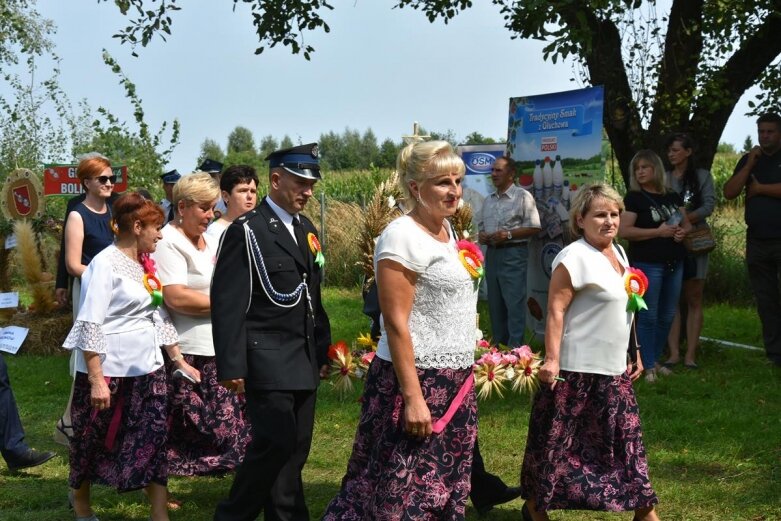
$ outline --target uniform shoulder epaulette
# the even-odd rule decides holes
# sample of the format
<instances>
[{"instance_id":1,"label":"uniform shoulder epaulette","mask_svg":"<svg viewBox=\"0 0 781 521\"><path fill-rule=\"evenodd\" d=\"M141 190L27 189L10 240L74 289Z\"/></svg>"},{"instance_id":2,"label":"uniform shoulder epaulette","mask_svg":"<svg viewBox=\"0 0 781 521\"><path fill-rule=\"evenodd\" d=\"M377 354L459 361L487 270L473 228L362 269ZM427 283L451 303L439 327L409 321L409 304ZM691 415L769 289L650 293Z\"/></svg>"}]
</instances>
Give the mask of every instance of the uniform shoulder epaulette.
<instances>
[{"instance_id":1,"label":"uniform shoulder epaulette","mask_svg":"<svg viewBox=\"0 0 781 521\"><path fill-rule=\"evenodd\" d=\"M236 222L242 223L246 220L250 220L258 215L257 209L254 209L242 215L238 218L237 217Z\"/></svg>"}]
</instances>

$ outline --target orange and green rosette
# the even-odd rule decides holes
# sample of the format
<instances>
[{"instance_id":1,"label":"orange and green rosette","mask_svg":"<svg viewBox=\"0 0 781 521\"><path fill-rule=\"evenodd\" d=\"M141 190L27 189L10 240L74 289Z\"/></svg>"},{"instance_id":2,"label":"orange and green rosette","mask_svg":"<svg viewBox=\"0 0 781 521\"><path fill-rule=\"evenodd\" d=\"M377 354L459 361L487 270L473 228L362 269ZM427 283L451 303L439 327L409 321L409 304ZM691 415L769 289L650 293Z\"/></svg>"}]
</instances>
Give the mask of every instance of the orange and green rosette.
<instances>
[{"instance_id":1,"label":"orange and green rosette","mask_svg":"<svg viewBox=\"0 0 781 521\"><path fill-rule=\"evenodd\" d=\"M640 310L647 310L648 308L643 298L642 298L648 287L648 280L646 276L640 269L629 267L625 269L624 281L624 285L628 296L627 311L636 312Z\"/></svg>"},{"instance_id":2,"label":"orange and green rosette","mask_svg":"<svg viewBox=\"0 0 781 521\"><path fill-rule=\"evenodd\" d=\"M325 261L321 245L318 239L315 234L310 232L307 236L307 240L310 250L315 257L315 262L321 269L324 265Z\"/></svg>"},{"instance_id":3,"label":"orange and green rosette","mask_svg":"<svg viewBox=\"0 0 781 521\"><path fill-rule=\"evenodd\" d=\"M163 302L162 285L159 279L153 274L145 273L143 277L143 282L144 286L149 293L152 299L152 303L154 307L160 306Z\"/></svg>"},{"instance_id":4,"label":"orange and green rosette","mask_svg":"<svg viewBox=\"0 0 781 521\"><path fill-rule=\"evenodd\" d=\"M484 275L483 258L481 250L473 242L466 240L461 240L457 242L458 254L460 261L474 281L479 282Z\"/></svg>"}]
</instances>

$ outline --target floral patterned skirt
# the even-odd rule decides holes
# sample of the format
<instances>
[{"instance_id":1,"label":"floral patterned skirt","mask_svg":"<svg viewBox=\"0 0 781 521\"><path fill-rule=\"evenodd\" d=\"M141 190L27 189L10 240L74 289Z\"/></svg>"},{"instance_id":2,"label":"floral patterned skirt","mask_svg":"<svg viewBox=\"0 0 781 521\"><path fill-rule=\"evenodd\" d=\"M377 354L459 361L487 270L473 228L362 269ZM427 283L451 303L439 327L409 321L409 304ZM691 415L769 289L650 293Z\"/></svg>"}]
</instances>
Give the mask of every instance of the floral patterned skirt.
<instances>
[{"instance_id":1,"label":"floral patterned skirt","mask_svg":"<svg viewBox=\"0 0 781 521\"><path fill-rule=\"evenodd\" d=\"M152 373L135 377L111 377L108 387L112 393L110 407L99 412L90 405L91 388L86 373L77 372L75 379L71 415L74 434L69 447L70 462L69 485L73 488L79 488L83 481L111 486L121 492L139 489L153 483L166 485L168 472L165 449L167 437L167 400L165 371L163 367Z\"/></svg>"},{"instance_id":2,"label":"floral patterned skirt","mask_svg":"<svg viewBox=\"0 0 781 521\"><path fill-rule=\"evenodd\" d=\"M625 374L611 376L561 371L564 382L559 382L553 391L545 384L536 394L531 413L525 454L521 474L521 482L524 498L533 497L539 510L572 509L618 511L629 511L652 506L659 501L650 483L638 407L630 378Z\"/></svg>"},{"instance_id":3,"label":"floral patterned skirt","mask_svg":"<svg viewBox=\"0 0 781 521\"><path fill-rule=\"evenodd\" d=\"M390 362L375 357L369 369L362 399L362 410L351 457L339 493L330 503L323 517L323 521L464 520L466 502L470 488L472 452L477 432L477 410L474 390L470 391L441 433L433 434L424 440L411 437L404 432L404 403L393 367ZM417 369L424 397L434 420L443 416L461 387L473 370L469 369Z\"/></svg>"},{"instance_id":4,"label":"floral patterned skirt","mask_svg":"<svg viewBox=\"0 0 781 521\"><path fill-rule=\"evenodd\" d=\"M216 357L184 355L186 362L201 372L201 384L193 384L183 378L175 380L169 377L169 413L168 456L169 474L180 476L207 475L220 474L233 470L243 461L246 449L251 437L249 419L244 413L245 397L231 392L220 385L217 379ZM169 375L174 371L173 365L169 360L165 365Z\"/></svg>"}]
</instances>

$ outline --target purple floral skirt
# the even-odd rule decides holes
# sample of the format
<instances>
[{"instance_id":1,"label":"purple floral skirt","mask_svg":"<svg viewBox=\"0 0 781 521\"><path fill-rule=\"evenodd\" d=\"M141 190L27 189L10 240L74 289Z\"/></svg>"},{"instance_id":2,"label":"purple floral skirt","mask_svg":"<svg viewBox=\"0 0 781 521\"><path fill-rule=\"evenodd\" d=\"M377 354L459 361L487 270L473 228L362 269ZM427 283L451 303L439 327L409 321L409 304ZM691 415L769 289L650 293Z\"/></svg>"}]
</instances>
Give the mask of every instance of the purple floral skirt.
<instances>
[{"instance_id":1,"label":"purple floral skirt","mask_svg":"<svg viewBox=\"0 0 781 521\"><path fill-rule=\"evenodd\" d=\"M408 436L404 430L404 404L392 363L375 357L369 369L362 399L362 410L352 452L340 491L330 503L322 519L326 521L464 520L466 500L469 494L473 447L477 433L477 410L474 390L470 391L442 432L423 440ZM434 420L443 416L462 385L472 373L471 369L417 369L424 397Z\"/></svg>"},{"instance_id":2,"label":"purple floral skirt","mask_svg":"<svg viewBox=\"0 0 781 521\"><path fill-rule=\"evenodd\" d=\"M251 437L249 421L244 412L245 397L231 392L220 385L217 378L215 357L184 355L184 360L201 373L201 384L193 384L183 378L175 380L169 377L169 413L168 456L169 474L180 476L207 475L220 474L233 470L243 461L246 449ZM173 364L168 361L165 365L169 375L174 371Z\"/></svg>"},{"instance_id":3,"label":"purple floral skirt","mask_svg":"<svg viewBox=\"0 0 781 521\"><path fill-rule=\"evenodd\" d=\"M652 506L659 501L650 483L638 407L630 378L625 374L610 376L562 371L565 381L558 383L554 390L545 384L536 394L531 413L525 454L521 474L521 482L524 498L533 497L539 510L572 509L616 511L629 511Z\"/></svg>"},{"instance_id":4,"label":"purple floral skirt","mask_svg":"<svg viewBox=\"0 0 781 521\"><path fill-rule=\"evenodd\" d=\"M78 372L75 378L71 415L74 434L69 446L70 462L69 485L73 488L79 488L84 480L113 487L121 492L143 488L153 482L162 485L167 485L168 469L165 450L167 437L167 400L165 371L162 367L153 373L135 377L112 377L108 385L112 393L110 407L96 413L90 402L91 388L86 374Z\"/></svg>"}]
</instances>

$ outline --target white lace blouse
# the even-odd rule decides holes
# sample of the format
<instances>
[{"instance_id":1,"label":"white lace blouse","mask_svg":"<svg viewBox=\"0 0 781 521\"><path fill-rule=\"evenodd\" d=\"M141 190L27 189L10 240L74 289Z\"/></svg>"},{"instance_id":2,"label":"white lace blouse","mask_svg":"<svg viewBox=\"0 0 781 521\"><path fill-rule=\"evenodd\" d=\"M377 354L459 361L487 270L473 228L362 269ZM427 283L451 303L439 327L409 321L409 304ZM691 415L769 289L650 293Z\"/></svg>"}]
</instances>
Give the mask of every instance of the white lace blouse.
<instances>
[{"instance_id":1,"label":"white lace blouse","mask_svg":"<svg viewBox=\"0 0 781 521\"><path fill-rule=\"evenodd\" d=\"M63 345L65 349L74 349L99 353L104 376L121 377L147 375L164 365L160 345L171 345L178 342L177 333L164 308L152 306L151 297L143 285L143 268L112 245L106 248L92 259L81 279L80 309L76 320ZM83 354L76 357L76 371L88 373Z\"/></svg>"},{"instance_id":2,"label":"white lace blouse","mask_svg":"<svg viewBox=\"0 0 781 521\"><path fill-rule=\"evenodd\" d=\"M417 273L413 304L408 323L412 341L416 367L421 369L436 368L469 368L474 362L475 336L475 321L477 290L473 280L459 259L455 240L451 228L451 240L447 243L439 242L424 231L408 216L403 216L390 223L379 238L375 248L375 271L379 260L390 259ZM385 360L392 361L384 324L381 320L382 334L378 345L377 356Z\"/></svg>"}]
</instances>

